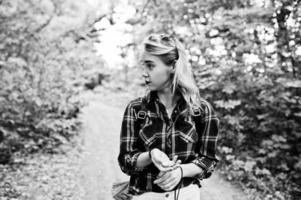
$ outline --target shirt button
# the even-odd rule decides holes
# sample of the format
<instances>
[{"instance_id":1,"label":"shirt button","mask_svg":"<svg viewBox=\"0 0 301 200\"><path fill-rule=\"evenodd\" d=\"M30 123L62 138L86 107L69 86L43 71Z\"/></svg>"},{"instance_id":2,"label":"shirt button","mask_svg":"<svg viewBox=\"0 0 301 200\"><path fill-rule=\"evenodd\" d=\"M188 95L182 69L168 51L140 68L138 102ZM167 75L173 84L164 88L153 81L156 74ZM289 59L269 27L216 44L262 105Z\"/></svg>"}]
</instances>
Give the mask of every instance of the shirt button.
<instances>
[{"instance_id":1,"label":"shirt button","mask_svg":"<svg viewBox=\"0 0 301 200\"><path fill-rule=\"evenodd\" d=\"M165 197L168 198L169 196L169 194L166 194Z\"/></svg>"}]
</instances>

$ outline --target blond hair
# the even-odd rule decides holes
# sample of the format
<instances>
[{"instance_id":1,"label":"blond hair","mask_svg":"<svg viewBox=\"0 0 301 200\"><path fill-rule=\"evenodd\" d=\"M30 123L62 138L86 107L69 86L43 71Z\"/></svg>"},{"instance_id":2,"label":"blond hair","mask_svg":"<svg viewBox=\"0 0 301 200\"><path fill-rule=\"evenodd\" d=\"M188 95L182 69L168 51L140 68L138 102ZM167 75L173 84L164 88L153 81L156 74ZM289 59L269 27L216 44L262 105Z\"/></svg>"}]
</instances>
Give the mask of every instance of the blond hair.
<instances>
[{"instance_id":1,"label":"blond hair","mask_svg":"<svg viewBox=\"0 0 301 200\"><path fill-rule=\"evenodd\" d=\"M144 50L152 55L158 56L162 61L164 63L169 66L174 66L175 70L172 79L172 94L175 95L176 91L180 92L184 98L188 105L191 110L195 106L199 106L201 101L201 100L198 88L193 77L190 64L189 64L185 50L182 44L176 39L170 36L163 34L150 34L143 42L144 46Z\"/></svg>"}]
</instances>

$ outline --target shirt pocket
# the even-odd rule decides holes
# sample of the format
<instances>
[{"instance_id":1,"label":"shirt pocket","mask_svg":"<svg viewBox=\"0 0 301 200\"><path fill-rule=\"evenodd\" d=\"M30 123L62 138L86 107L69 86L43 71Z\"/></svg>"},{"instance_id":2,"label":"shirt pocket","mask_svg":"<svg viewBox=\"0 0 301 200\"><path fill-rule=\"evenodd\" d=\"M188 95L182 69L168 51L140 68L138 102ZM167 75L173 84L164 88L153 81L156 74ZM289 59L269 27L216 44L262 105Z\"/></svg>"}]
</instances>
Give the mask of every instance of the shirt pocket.
<instances>
[{"instance_id":1,"label":"shirt pocket","mask_svg":"<svg viewBox=\"0 0 301 200\"><path fill-rule=\"evenodd\" d=\"M176 129L177 134L176 134L178 137L179 143L185 144L192 143L197 143L198 141L198 137L194 123L189 121L184 120L177 124Z\"/></svg>"},{"instance_id":2,"label":"shirt pocket","mask_svg":"<svg viewBox=\"0 0 301 200\"><path fill-rule=\"evenodd\" d=\"M142 126L139 132L139 136L142 140L144 142L144 146L148 149L150 149L161 144L162 139L162 132L163 122L161 118L156 113L148 112L146 117L145 122Z\"/></svg>"},{"instance_id":3,"label":"shirt pocket","mask_svg":"<svg viewBox=\"0 0 301 200\"><path fill-rule=\"evenodd\" d=\"M183 121L178 128L177 130L176 128L175 140L176 144L176 153L179 157L178 158L183 162L181 163L186 163L195 153L195 149L197 145L198 140L198 136L194 125L192 122L187 121Z\"/></svg>"}]
</instances>

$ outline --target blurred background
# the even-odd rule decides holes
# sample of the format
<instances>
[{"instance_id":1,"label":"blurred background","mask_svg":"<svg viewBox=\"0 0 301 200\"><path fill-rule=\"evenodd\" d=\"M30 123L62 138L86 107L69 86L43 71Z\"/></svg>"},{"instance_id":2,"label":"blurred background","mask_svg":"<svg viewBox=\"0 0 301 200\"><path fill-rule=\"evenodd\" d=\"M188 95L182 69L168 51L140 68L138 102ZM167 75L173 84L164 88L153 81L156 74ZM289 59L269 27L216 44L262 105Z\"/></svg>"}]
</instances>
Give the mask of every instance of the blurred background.
<instances>
[{"instance_id":1,"label":"blurred background","mask_svg":"<svg viewBox=\"0 0 301 200\"><path fill-rule=\"evenodd\" d=\"M121 119L126 104L132 99L145 94L146 90L141 74L139 59L141 41L146 34L162 32L176 36L185 45L197 84L203 97L213 105L221 121L220 127L219 154L221 160L217 170L220 178L242 192L249 199L275 199L284 200L301 198L301 104L301 0L163 0L83 0L79 1L65 0L0 0L0 199L110 199L109 195L101 192L101 188L105 188L105 177L113 166L119 172L116 160ZM106 180L112 182L120 178L114 173ZM89 192L94 197L86 195L89 189L94 190ZM111 158L109 152L115 152Z\"/></svg>"}]
</instances>

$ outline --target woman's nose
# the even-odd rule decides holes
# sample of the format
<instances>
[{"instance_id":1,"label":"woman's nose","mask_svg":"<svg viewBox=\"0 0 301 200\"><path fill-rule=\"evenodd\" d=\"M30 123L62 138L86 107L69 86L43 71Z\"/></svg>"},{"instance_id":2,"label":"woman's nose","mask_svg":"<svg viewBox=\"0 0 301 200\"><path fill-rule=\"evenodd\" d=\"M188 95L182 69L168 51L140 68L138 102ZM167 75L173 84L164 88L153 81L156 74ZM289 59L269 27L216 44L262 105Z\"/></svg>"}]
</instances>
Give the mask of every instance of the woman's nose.
<instances>
[{"instance_id":1,"label":"woman's nose","mask_svg":"<svg viewBox=\"0 0 301 200\"><path fill-rule=\"evenodd\" d=\"M145 72L141 75L145 78L148 78L150 76Z\"/></svg>"}]
</instances>

